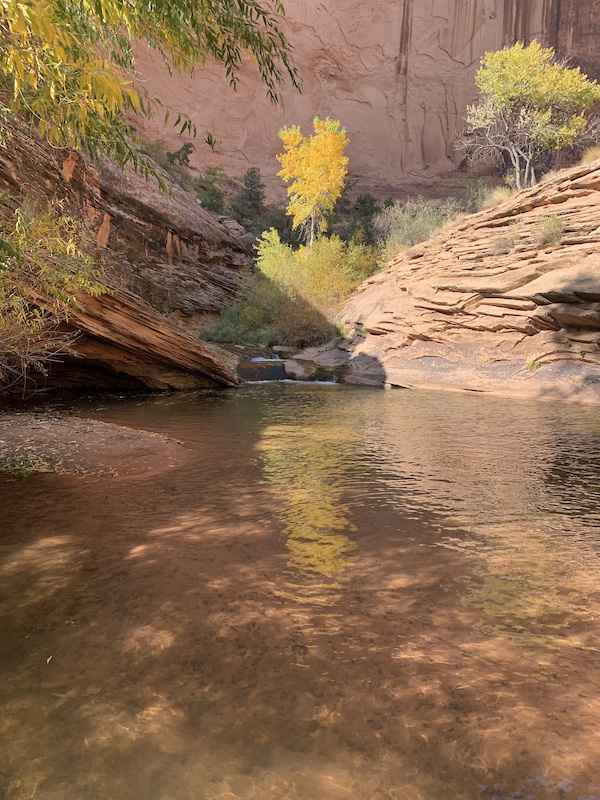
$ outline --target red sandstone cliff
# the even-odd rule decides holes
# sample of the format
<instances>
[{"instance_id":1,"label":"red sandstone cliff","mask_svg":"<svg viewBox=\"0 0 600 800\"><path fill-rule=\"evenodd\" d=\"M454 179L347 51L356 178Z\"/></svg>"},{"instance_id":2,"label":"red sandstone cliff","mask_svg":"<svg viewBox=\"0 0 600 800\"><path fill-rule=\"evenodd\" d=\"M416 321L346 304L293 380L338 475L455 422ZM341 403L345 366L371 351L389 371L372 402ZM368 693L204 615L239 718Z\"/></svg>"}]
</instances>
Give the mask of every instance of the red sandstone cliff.
<instances>
[{"instance_id":1,"label":"red sandstone cliff","mask_svg":"<svg viewBox=\"0 0 600 800\"><path fill-rule=\"evenodd\" d=\"M339 118L349 131L351 172L364 186L392 187L407 181L431 181L452 171L462 156L452 147L456 132L462 129L465 107L476 95L473 78L483 52L522 40L537 39L556 48L559 55L583 66L591 77L600 77L600 0L357 0L334 0L326 4L303 0L286 0L287 28L303 83L303 94L284 87L280 106L271 107L252 66L243 71L239 91L233 95L220 68L207 65L192 79L179 76L170 79L154 57L141 51L139 65L146 87L161 98L169 108L187 111L199 129L193 163L221 163L233 174L241 175L250 164L259 166L269 184L282 190L277 174L278 130L285 124L301 124L307 132L315 115ZM174 131L164 129L158 116L141 130L150 137L166 136L173 148L180 145ZM221 143L214 154L202 140L207 130Z\"/></svg>"}]
</instances>

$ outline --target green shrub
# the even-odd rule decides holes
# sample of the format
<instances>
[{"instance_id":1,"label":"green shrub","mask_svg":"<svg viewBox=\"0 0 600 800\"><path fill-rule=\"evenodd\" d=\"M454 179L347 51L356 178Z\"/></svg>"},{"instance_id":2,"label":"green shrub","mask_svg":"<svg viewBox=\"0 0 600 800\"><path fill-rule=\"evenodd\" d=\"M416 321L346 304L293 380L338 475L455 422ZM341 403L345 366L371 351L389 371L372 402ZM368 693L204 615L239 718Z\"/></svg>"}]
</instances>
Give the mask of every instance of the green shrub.
<instances>
[{"instance_id":1,"label":"green shrub","mask_svg":"<svg viewBox=\"0 0 600 800\"><path fill-rule=\"evenodd\" d=\"M189 158L194 149L194 145L190 142L184 142L180 148L172 152L166 152L166 157L169 164L172 165L189 166Z\"/></svg>"},{"instance_id":2,"label":"green shrub","mask_svg":"<svg viewBox=\"0 0 600 800\"><path fill-rule=\"evenodd\" d=\"M201 177L198 182L200 186L205 184L218 186L222 188L226 185L229 179L226 170L220 165L210 164L204 167Z\"/></svg>"},{"instance_id":3,"label":"green shrub","mask_svg":"<svg viewBox=\"0 0 600 800\"><path fill-rule=\"evenodd\" d=\"M464 192L464 210L470 213L474 213L479 211L486 207L489 199L496 187L493 186L484 179L477 177L469 181Z\"/></svg>"},{"instance_id":4,"label":"green shrub","mask_svg":"<svg viewBox=\"0 0 600 800\"><path fill-rule=\"evenodd\" d=\"M172 181L185 191L189 193L193 192L195 182L193 176L187 167L177 163L170 164L166 169Z\"/></svg>"},{"instance_id":5,"label":"green shrub","mask_svg":"<svg viewBox=\"0 0 600 800\"><path fill-rule=\"evenodd\" d=\"M217 186L213 185L206 188L206 189L198 192L198 196L204 209L218 215L224 214L226 207L226 198L224 192Z\"/></svg>"},{"instance_id":6,"label":"green shrub","mask_svg":"<svg viewBox=\"0 0 600 800\"><path fill-rule=\"evenodd\" d=\"M266 231L274 228L277 232L281 241L294 247L298 247L301 242L301 231L292 228L292 219L288 216L283 208L273 205L265 206L263 213L252 223L246 227L259 238Z\"/></svg>"},{"instance_id":7,"label":"green shrub","mask_svg":"<svg viewBox=\"0 0 600 800\"><path fill-rule=\"evenodd\" d=\"M350 211L352 220L351 226L347 238L369 245L375 244L377 237L374 225L374 219L382 210L374 197L371 194L367 193L358 196Z\"/></svg>"},{"instance_id":8,"label":"green shrub","mask_svg":"<svg viewBox=\"0 0 600 800\"><path fill-rule=\"evenodd\" d=\"M143 152L148 155L157 163L164 168L169 164L168 160L166 156L166 143L164 139L159 139L155 140L148 140L143 143Z\"/></svg>"},{"instance_id":9,"label":"green shrub","mask_svg":"<svg viewBox=\"0 0 600 800\"><path fill-rule=\"evenodd\" d=\"M399 203L383 209L374 219L374 226L379 238L382 249L380 263L385 264L399 252L407 249L430 238L438 232L444 224L456 218L463 210L459 201L453 198L442 200L426 200L420 198Z\"/></svg>"},{"instance_id":10,"label":"green shrub","mask_svg":"<svg viewBox=\"0 0 600 800\"><path fill-rule=\"evenodd\" d=\"M271 229L263 234L257 245L257 270L246 297L224 311L218 324L202 334L203 338L215 341L241 341L267 345L278 344L302 347L322 343L337 332L335 320L340 304L362 280L376 270L376 253L374 248L351 242L346 244L338 236L322 237L314 241L312 248L304 245L296 249L282 242L276 230Z\"/></svg>"},{"instance_id":11,"label":"green shrub","mask_svg":"<svg viewBox=\"0 0 600 800\"><path fill-rule=\"evenodd\" d=\"M72 309L76 307L75 294L79 292L98 294L105 290L100 282L101 274L91 258L82 247L76 222L63 214L59 202L53 209L41 211L31 202L26 201L13 214L6 207L0 218L1 229L0 236L0 386L19 385L25 381L30 370L46 373L48 363L61 354L69 352L73 337L60 331L60 323L68 320Z\"/></svg>"},{"instance_id":12,"label":"green shrub","mask_svg":"<svg viewBox=\"0 0 600 800\"><path fill-rule=\"evenodd\" d=\"M246 297L224 310L216 325L200 334L204 340L219 342L241 342L263 346L284 345L295 347L303 347L323 343L337 333L337 327L316 308L297 295L284 291L259 271L253 278L250 288Z\"/></svg>"},{"instance_id":13,"label":"green shrub","mask_svg":"<svg viewBox=\"0 0 600 800\"><path fill-rule=\"evenodd\" d=\"M222 166L218 165L207 165L204 169L200 178L195 182L196 196L200 200L202 207L211 212L219 215L223 214L227 211L229 204L224 188L228 180L227 174Z\"/></svg>"},{"instance_id":14,"label":"green shrub","mask_svg":"<svg viewBox=\"0 0 600 800\"><path fill-rule=\"evenodd\" d=\"M271 230L264 233L257 246L257 267L262 273L287 292L300 296L327 314L332 310L337 310L337 306L364 278L376 271L375 250L360 244L343 242L337 235L316 239L312 247L301 246L296 250L281 241L276 231Z\"/></svg>"},{"instance_id":15,"label":"green shrub","mask_svg":"<svg viewBox=\"0 0 600 800\"><path fill-rule=\"evenodd\" d=\"M194 180L191 173L187 167L189 160L189 155L194 146L190 143L186 143L178 150L174 152L167 152L166 147L166 143L164 139L159 139L144 142L143 151L148 156L167 172L172 181L188 192L193 190L194 186Z\"/></svg>"},{"instance_id":16,"label":"green shrub","mask_svg":"<svg viewBox=\"0 0 600 800\"><path fill-rule=\"evenodd\" d=\"M379 248L374 245L364 244L360 239L354 238L350 242L346 243L343 258L344 271L352 286L351 292L361 283L368 278L380 271L379 258Z\"/></svg>"}]
</instances>

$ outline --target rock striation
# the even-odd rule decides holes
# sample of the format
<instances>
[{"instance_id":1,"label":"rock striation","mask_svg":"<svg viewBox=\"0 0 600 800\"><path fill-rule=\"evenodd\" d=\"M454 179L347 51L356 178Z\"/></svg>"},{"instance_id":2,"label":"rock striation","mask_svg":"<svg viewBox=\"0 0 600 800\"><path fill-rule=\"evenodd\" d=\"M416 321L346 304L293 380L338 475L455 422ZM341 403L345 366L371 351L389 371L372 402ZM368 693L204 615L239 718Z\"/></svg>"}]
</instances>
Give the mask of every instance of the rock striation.
<instances>
[{"instance_id":1,"label":"rock striation","mask_svg":"<svg viewBox=\"0 0 600 800\"><path fill-rule=\"evenodd\" d=\"M237 359L221 349L199 341L196 337L170 322L139 297L123 290L113 289L107 293L99 296L81 295L77 298L77 308L71 312L68 325L62 326L65 330L78 334L72 346L72 353L53 364L48 376L43 382L45 387L103 390L122 389L160 391L233 386L239 383L236 371ZM43 298L39 298L39 304L43 306Z\"/></svg>"},{"instance_id":2,"label":"rock striation","mask_svg":"<svg viewBox=\"0 0 600 800\"><path fill-rule=\"evenodd\" d=\"M316 357L317 364L347 363L349 382L407 387L436 388L516 396L600 402L600 160L591 164L567 170L496 208L466 217L445 233L396 257L383 272L368 280L357 290L344 309L342 322L352 333L337 350Z\"/></svg>"},{"instance_id":3,"label":"rock striation","mask_svg":"<svg viewBox=\"0 0 600 800\"><path fill-rule=\"evenodd\" d=\"M146 87L170 109L188 113L199 130L192 163L220 163L233 175L240 175L251 165L259 166L270 189L283 192L275 154L281 149L277 134L282 125L299 124L308 133L314 116L339 118L348 129L351 175L364 187L396 194L401 183L431 183L453 172L463 156L454 149L456 134L462 132L466 106L476 98L474 75L484 52L535 38L556 48L558 55L584 67L591 77L600 77L600 0L367 0L332 0L328 3L286 0L286 28L303 84L302 95L284 86L281 105L271 106L251 64L243 68L238 93L233 93L221 68L208 64L192 78L181 76L170 77L157 58L140 47L139 68ZM175 132L162 124L162 114L140 126L142 131L152 138L165 137L173 150L181 145ZM202 139L208 131L220 143L214 152Z\"/></svg>"},{"instance_id":4,"label":"rock striation","mask_svg":"<svg viewBox=\"0 0 600 800\"><path fill-rule=\"evenodd\" d=\"M41 204L58 201L64 211L81 221L98 248L97 257L105 263L109 292L98 297L79 296L77 310L72 313L68 330L81 334L74 344L75 358L67 357L60 363L53 364L49 377L37 382L46 386L151 389L190 388L236 384L235 359L223 351L205 345L184 329L215 315L232 300L251 271L250 253L220 222L202 209L191 197L173 185L170 195L160 191L156 181L121 169L108 160L95 167L74 151L52 149L15 125L0 148L0 188L17 204L31 197ZM162 314L163 309L170 311L171 321ZM36 297L37 304L44 306L44 297Z\"/></svg>"},{"instance_id":5,"label":"rock striation","mask_svg":"<svg viewBox=\"0 0 600 800\"><path fill-rule=\"evenodd\" d=\"M252 253L228 229L189 195L173 184L169 193L160 191L157 182L130 171L124 172L108 159L95 166L74 151L52 148L33 138L23 129L13 127L0 148L0 188L18 200L32 196L43 204L58 199L67 213L82 221L104 255L113 281L144 298L159 311L168 310L185 322L188 328L216 316L234 297L250 273Z\"/></svg>"},{"instance_id":6,"label":"rock striation","mask_svg":"<svg viewBox=\"0 0 600 800\"><path fill-rule=\"evenodd\" d=\"M227 224L206 211L188 194L173 184L169 194L159 191L156 182L129 171L124 173L112 162L104 159L97 172L97 181L88 186L86 212L95 232L97 243L106 249L113 267L112 272L126 288L141 296L160 312L167 309L190 330L216 318L223 308L231 304L250 275L253 252L233 234Z\"/></svg>"}]
</instances>

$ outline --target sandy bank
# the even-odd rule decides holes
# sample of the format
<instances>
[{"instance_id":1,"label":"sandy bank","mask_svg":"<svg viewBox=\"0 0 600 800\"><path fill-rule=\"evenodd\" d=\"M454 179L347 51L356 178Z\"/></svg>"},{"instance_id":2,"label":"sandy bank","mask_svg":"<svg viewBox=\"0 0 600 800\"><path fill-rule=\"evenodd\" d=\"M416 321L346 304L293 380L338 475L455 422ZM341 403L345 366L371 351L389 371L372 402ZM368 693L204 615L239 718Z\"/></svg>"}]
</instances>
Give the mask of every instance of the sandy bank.
<instances>
[{"instance_id":1,"label":"sandy bank","mask_svg":"<svg viewBox=\"0 0 600 800\"><path fill-rule=\"evenodd\" d=\"M80 474L129 475L146 474L180 466L191 458L191 453L180 443L161 435L79 417L46 413L11 413L0 413L0 475L25 475L37 472L47 472Z\"/></svg>"}]
</instances>

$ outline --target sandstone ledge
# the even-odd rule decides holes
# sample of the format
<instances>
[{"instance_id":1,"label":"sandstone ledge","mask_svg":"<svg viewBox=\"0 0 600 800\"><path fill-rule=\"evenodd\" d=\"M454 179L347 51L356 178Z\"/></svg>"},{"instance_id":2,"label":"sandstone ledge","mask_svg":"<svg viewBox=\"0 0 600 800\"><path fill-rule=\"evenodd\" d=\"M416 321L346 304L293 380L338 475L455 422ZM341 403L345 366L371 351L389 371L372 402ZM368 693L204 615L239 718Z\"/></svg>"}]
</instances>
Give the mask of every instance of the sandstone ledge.
<instances>
[{"instance_id":1,"label":"sandstone ledge","mask_svg":"<svg viewBox=\"0 0 600 800\"><path fill-rule=\"evenodd\" d=\"M68 329L79 335L72 347L74 353L53 364L45 382L48 387L72 388L153 390L158 391L235 386L239 381L235 369L238 359L220 348L202 342L165 318L137 296L123 290L114 289L100 296L80 295L77 299L77 309L70 313ZM41 306L44 298L38 298Z\"/></svg>"},{"instance_id":2,"label":"sandstone ledge","mask_svg":"<svg viewBox=\"0 0 600 800\"><path fill-rule=\"evenodd\" d=\"M347 382L467 391L523 397L600 403L600 161L564 172L496 208L464 218L450 230L396 257L383 272L368 280L357 290L344 309L342 323L351 331L349 339L332 352L316 355L317 363L347 362L349 369ZM544 242L544 230L550 216L559 218L564 228L558 242Z\"/></svg>"}]
</instances>

